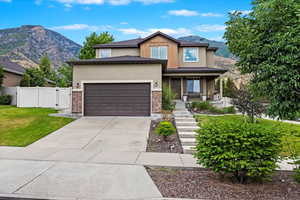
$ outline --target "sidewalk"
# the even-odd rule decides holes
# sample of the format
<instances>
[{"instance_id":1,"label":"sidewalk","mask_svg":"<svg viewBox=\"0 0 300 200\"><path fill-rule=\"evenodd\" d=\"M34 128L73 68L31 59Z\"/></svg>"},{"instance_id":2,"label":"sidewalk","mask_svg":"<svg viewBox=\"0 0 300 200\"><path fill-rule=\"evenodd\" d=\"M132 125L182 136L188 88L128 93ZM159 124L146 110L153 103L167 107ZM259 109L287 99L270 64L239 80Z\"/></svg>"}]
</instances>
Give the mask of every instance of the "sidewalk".
<instances>
[{"instance_id":1,"label":"sidewalk","mask_svg":"<svg viewBox=\"0 0 300 200\"><path fill-rule=\"evenodd\" d=\"M62 149L60 150L48 148L34 149L23 148L13 147L0 147L0 159L5 160L21 160L38 161L61 162L65 162L95 164L129 165L152 166L179 167L186 167L190 168L197 167L203 167L195 163L197 162L193 155L188 154L166 153L143 152L109 151L96 152L92 152L88 150L82 150ZM293 165L289 164L290 160L285 160L279 163L280 169L278 170L293 170Z\"/></svg>"}]
</instances>

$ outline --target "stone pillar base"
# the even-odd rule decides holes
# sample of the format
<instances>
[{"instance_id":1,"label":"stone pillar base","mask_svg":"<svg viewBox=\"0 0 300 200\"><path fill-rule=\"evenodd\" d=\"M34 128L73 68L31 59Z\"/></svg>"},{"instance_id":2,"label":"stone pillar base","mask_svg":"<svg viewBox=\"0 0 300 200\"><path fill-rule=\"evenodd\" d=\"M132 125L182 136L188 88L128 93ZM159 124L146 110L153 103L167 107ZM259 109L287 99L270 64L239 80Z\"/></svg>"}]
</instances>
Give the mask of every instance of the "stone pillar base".
<instances>
[{"instance_id":1,"label":"stone pillar base","mask_svg":"<svg viewBox=\"0 0 300 200\"><path fill-rule=\"evenodd\" d=\"M162 107L162 91L152 91L152 113L161 113Z\"/></svg>"},{"instance_id":2,"label":"stone pillar base","mask_svg":"<svg viewBox=\"0 0 300 200\"><path fill-rule=\"evenodd\" d=\"M82 91L72 91L72 113L78 113L76 114L82 113Z\"/></svg>"}]
</instances>

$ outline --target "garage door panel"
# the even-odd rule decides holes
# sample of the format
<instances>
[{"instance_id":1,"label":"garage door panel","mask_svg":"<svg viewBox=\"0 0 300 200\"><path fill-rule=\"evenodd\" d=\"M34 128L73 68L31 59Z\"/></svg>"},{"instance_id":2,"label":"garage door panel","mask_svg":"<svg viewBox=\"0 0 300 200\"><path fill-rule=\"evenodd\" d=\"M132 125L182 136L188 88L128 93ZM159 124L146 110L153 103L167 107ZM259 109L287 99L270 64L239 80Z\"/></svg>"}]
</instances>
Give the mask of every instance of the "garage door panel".
<instances>
[{"instance_id":1,"label":"garage door panel","mask_svg":"<svg viewBox=\"0 0 300 200\"><path fill-rule=\"evenodd\" d=\"M100 83L98 84L85 84L84 89L84 110L86 116L149 116L150 114L151 97L150 92L151 92L149 83Z\"/></svg>"}]
</instances>

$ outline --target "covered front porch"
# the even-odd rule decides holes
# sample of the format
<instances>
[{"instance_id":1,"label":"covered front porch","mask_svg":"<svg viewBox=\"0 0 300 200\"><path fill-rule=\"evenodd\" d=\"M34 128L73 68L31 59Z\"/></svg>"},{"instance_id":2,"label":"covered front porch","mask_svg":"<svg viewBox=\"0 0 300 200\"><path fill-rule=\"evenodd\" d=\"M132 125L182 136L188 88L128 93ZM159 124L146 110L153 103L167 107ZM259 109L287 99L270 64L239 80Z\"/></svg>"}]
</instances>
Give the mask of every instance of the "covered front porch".
<instances>
[{"instance_id":1,"label":"covered front porch","mask_svg":"<svg viewBox=\"0 0 300 200\"><path fill-rule=\"evenodd\" d=\"M219 90L217 90L215 88L216 79L220 77L220 75L227 71L223 69L207 68L202 67L200 68L184 68L168 69L163 75L163 84L170 88L176 95L176 99L184 100L186 97L188 101L206 101L208 100L213 101L220 100L223 95L223 89L221 86Z\"/></svg>"}]
</instances>

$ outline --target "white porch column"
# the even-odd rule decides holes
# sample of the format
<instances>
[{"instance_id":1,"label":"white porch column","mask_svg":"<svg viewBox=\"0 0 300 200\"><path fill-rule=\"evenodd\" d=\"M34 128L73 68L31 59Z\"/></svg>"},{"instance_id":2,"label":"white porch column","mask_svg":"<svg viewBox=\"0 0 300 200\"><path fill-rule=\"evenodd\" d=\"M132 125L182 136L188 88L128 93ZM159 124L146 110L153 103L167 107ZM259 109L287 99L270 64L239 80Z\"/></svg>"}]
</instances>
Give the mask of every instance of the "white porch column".
<instances>
[{"instance_id":1,"label":"white porch column","mask_svg":"<svg viewBox=\"0 0 300 200\"><path fill-rule=\"evenodd\" d=\"M183 78L181 78L181 100L183 100Z\"/></svg>"},{"instance_id":2,"label":"white porch column","mask_svg":"<svg viewBox=\"0 0 300 200\"><path fill-rule=\"evenodd\" d=\"M223 99L223 80L224 79L220 78L220 98Z\"/></svg>"},{"instance_id":3,"label":"white porch column","mask_svg":"<svg viewBox=\"0 0 300 200\"><path fill-rule=\"evenodd\" d=\"M207 78L203 79L203 93L202 100L205 101L207 100L207 79L205 79Z\"/></svg>"}]
</instances>

